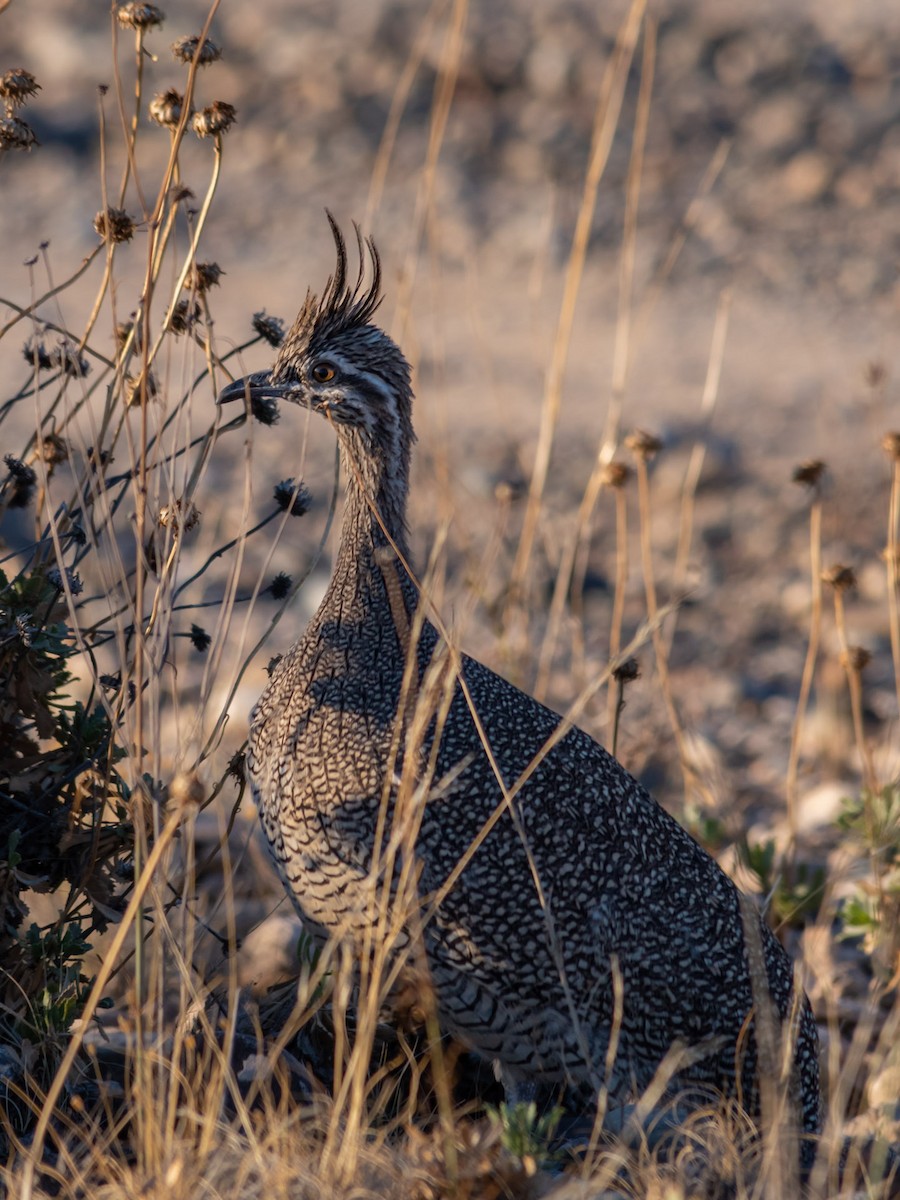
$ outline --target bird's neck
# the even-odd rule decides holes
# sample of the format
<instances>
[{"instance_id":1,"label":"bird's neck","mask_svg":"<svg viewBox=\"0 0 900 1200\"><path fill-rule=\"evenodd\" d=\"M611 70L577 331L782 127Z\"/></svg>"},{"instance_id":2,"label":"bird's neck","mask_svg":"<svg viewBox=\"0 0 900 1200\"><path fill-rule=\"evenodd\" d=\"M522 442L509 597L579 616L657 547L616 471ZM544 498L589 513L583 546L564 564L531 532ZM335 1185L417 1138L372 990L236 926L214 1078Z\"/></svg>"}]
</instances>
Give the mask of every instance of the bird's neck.
<instances>
[{"instance_id":1,"label":"bird's neck","mask_svg":"<svg viewBox=\"0 0 900 1200\"><path fill-rule=\"evenodd\" d=\"M341 464L346 483L346 494L338 553L334 573L335 582L345 592L361 586L368 588L368 579L374 574L381 578L388 563L396 562L396 571L409 608L415 601L414 588L400 562L391 555L390 550L397 550L404 561L409 562L408 537L406 514L408 486L408 451L397 455L389 470L382 456L365 445L362 434L356 429L340 431Z\"/></svg>"}]
</instances>

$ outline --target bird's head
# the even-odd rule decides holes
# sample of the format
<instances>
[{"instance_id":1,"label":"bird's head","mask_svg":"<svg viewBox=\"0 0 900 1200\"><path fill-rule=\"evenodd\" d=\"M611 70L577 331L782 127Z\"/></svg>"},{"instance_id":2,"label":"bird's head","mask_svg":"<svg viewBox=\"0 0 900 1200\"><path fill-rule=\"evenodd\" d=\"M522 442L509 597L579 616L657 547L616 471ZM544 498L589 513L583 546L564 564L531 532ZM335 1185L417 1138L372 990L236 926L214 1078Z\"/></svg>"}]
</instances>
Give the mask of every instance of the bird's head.
<instances>
[{"instance_id":1,"label":"bird's head","mask_svg":"<svg viewBox=\"0 0 900 1200\"><path fill-rule=\"evenodd\" d=\"M242 399L255 403L282 399L324 414L340 433L356 431L361 452L378 458L390 470L406 472L410 445L412 441L410 367L397 345L371 320L381 301L381 270L378 252L371 238L364 239L356 228L359 262L355 283L348 283L346 243L331 213L327 214L336 246L337 265L320 298L309 293L271 369L236 380L220 393L219 403Z\"/></svg>"}]
</instances>

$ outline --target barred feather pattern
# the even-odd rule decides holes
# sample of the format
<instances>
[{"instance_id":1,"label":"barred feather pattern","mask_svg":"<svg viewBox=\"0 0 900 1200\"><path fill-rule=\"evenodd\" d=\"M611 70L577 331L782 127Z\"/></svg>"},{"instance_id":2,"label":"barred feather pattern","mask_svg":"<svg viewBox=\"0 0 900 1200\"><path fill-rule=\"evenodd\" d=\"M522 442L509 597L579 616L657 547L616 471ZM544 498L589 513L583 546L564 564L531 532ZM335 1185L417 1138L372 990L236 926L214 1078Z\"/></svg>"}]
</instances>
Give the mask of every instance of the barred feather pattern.
<instances>
[{"instance_id":1,"label":"barred feather pattern","mask_svg":"<svg viewBox=\"0 0 900 1200\"><path fill-rule=\"evenodd\" d=\"M415 851L420 873L417 884L428 918L422 932L441 1023L474 1051L499 1064L506 1082L575 1081L626 1099L641 1092L673 1049L687 1052L668 1089L707 1084L739 1098L751 1112L759 1109L759 1075L754 1013L766 990L782 1034L792 1039L791 1083L801 1129L812 1134L820 1125L817 1030L807 999L795 986L792 962L758 913L747 924L747 903L720 867L597 742L575 727L565 732L517 791L517 782L559 727L560 717L480 663L464 657L451 690L444 720L432 719L416 752L404 755L402 719L406 657L420 597L400 558L384 569L386 547L408 556L406 528L409 459L412 440L410 370L398 347L370 321L378 302L379 261L373 246L358 237L361 265L355 286L347 287L344 241L334 224L339 266L321 301L309 296L272 372L232 386L284 397L326 413L337 433L348 485L341 533L331 584L314 619L276 669L251 716L248 769L253 795L284 886L305 922L320 936L361 940L372 919L372 864L382 803L387 801L388 831L404 770L427 775ZM414 648L419 685L442 645L436 629L424 620ZM512 801L496 816L503 794L472 713L474 708ZM491 829L450 887L458 863L491 820ZM314 367L325 359L335 377L318 385ZM372 263L372 283L364 285L362 259ZM753 978L754 951L766 979Z\"/></svg>"}]
</instances>

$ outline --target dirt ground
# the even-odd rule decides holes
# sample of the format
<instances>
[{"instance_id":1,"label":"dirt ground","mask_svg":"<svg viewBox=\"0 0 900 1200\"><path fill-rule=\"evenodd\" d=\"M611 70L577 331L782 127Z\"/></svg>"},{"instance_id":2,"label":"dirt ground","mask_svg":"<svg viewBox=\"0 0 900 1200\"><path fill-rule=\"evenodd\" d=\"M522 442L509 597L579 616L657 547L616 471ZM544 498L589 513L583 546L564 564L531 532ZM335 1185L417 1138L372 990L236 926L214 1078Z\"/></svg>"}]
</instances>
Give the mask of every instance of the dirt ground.
<instances>
[{"instance_id":1,"label":"dirt ground","mask_svg":"<svg viewBox=\"0 0 900 1200\"><path fill-rule=\"evenodd\" d=\"M828 463L824 561L854 565L860 583L848 606L852 640L872 652L865 685L869 732L887 780L900 766L883 563L889 472L879 439L899 426L897 334L900 244L900 18L890 2L671 0L650 5L658 42L637 226L632 338L621 429L650 429L665 442L654 468L653 532L661 599L670 596L685 468L697 435L708 444L697 500L687 602L679 614L672 652L673 686L684 724L703 752L721 816L740 827L782 831L784 779L808 622L808 495L790 479L795 464L816 457ZM459 4L368 0L223 2L212 27L224 57L199 78L200 96L234 103L239 121L226 139L222 182L200 251L226 272L214 298L217 337L223 345L244 339L257 309L291 319L308 286L322 287L334 255L322 209L375 234L386 270L384 319L415 364L419 444L414 477L414 543L421 562L449 506L445 616L466 611L483 552L502 523L507 528L461 638L465 647L531 687L536 662L496 626L540 426L546 380L601 86L626 5L554 0ZM43 87L27 112L41 145L2 161L1 293L24 304L32 292L25 260L46 240L55 277L64 278L97 242L90 222L100 205L96 86L111 82L109 13L73 0L14 0L0 16L1 68L23 65ZM639 47L593 217L531 581L539 598L529 639L539 645L557 564L602 439L611 391L626 187L643 52ZM841 796L859 790L859 772L830 623L802 763L803 828L812 845L826 836ZM547 695L560 707L572 701L576 676L601 669L606 658L614 563L613 502L604 494L598 503L585 598L584 661L573 661L575 623L566 616ZM677 807L683 794L675 749L648 648L642 649L642 677L628 692L621 757L663 800ZM309 529L291 531L274 564L306 562L324 520L332 449L327 430L318 430L306 471L317 502ZM160 61L146 66L156 91L184 80L168 43L200 28L206 5L170 2L166 26L149 40ZM301 441L300 417L287 414L275 431L256 431L260 497L300 467L289 443ZM296 635L322 587L321 566L233 702L234 734L263 684L265 662ZM463 49L433 183L425 171L438 83L458 16ZM705 419L701 402L718 306L730 305L722 373L713 412ZM393 98L411 60L416 60L380 196L370 188ZM189 146L185 182L201 196L209 170L209 147ZM631 632L643 613L637 544L633 544L628 619ZM0 342L3 378L21 377L20 337ZM229 463L216 466L208 509L229 493ZM94 279L62 296L62 318L97 286ZM256 978L271 947L254 956L250 939L245 974ZM586 717L592 732L606 739L605 704ZM110 178L120 166L121 140L110 139ZM245 358L247 371L268 364L264 346ZM143 138L166 151L165 132L148 126ZM104 103L111 129L117 118L111 93ZM293 924L279 915L276 942ZM131 43L119 34L123 63Z\"/></svg>"}]
</instances>

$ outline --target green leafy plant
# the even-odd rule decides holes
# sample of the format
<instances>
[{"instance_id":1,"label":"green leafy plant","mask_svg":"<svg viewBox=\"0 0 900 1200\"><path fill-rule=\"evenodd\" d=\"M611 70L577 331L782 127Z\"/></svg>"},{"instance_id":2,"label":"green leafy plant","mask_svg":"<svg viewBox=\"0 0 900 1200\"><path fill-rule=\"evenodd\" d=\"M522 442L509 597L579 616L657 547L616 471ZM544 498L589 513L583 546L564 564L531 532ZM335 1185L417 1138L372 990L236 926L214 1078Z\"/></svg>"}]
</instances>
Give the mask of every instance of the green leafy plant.
<instances>
[{"instance_id":1,"label":"green leafy plant","mask_svg":"<svg viewBox=\"0 0 900 1200\"><path fill-rule=\"evenodd\" d=\"M755 878L759 890L767 899L772 921L777 926L787 925L801 928L816 917L824 895L826 876L825 867L801 862L793 863L789 877L785 872L774 839L768 838L761 842L751 842L745 837L736 842L740 860Z\"/></svg>"},{"instance_id":2,"label":"green leafy plant","mask_svg":"<svg viewBox=\"0 0 900 1200\"><path fill-rule=\"evenodd\" d=\"M864 949L869 953L880 973L890 976L897 968L897 958L900 953L900 785L893 784L872 790L864 790L858 798L845 799L837 825L847 836L858 844L871 865L871 877L858 882L854 892L844 900L841 910L842 937L861 938Z\"/></svg>"},{"instance_id":3,"label":"green leafy plant","mask_svg":"<svg viewBox=\"0 0 900 1200\"><path fill-rule=\"evenodd\" d=\"M501 1102L497 1108L488 1107L489 1118L499 1127L501 1143L508 1152L524 1162L539 1165L550 1162L557 1157L557 1152L552 1149L552 1144L564 1110L558 1105L540 1114L535 1101L512 1103Z\"/></svg>"}]
</instances>

